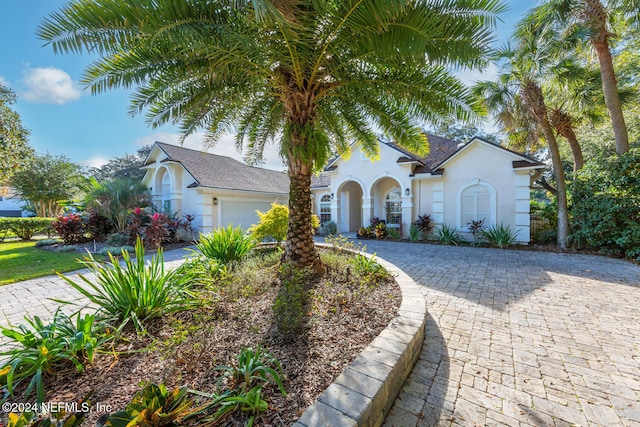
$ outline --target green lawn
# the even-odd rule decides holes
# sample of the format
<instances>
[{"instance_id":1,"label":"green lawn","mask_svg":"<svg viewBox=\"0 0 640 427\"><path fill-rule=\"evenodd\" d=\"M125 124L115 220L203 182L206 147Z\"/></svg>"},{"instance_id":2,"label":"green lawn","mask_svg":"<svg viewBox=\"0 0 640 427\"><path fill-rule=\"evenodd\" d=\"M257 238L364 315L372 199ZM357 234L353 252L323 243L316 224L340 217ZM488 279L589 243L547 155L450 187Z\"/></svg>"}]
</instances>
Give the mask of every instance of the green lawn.
<instances>
[{"instance_id":1,"label":"green lawn","mask_svg":"<svg viewBox=\"0 0 640 427\"><path fill-rule=\"evenodd\" d=\"M56 271L63 272L72 271L83 267L75 261L82 258L86 255L79 253L61 253L42 250L35 247L35 241L13 241L9 242L0 243L0 285L3 285L27 279L55 274Z\"/></svg>"}]
</instances>

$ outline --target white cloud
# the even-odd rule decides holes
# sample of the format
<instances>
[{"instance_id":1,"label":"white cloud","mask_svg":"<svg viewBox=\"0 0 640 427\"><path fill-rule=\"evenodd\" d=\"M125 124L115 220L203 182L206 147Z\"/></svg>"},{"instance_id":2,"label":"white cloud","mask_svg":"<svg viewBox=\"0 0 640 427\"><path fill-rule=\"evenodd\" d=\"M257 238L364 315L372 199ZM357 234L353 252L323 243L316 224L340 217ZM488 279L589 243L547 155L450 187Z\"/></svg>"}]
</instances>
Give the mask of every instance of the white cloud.
<instances>
[{"instance_id":1,"label":"white cloud","mask_svg":"<svg viewBox=\"0 0 640 427\"><path fill-rule=\"evenodd\" d=\"M452 73L457 77L466 85L470 87L475 85L479 81L497 80L499 73L499 68L492 61L485 69L481 71L475 70L456 70Z\"/></svg>"},{"instance_id":2,"label":"white cloud","mask_svg":"<svg viewBox=\"0 0 640 427\"><path fill-rule=\"evenodd\" d=\"M28 70L23 80L27 90L22 96L25 100L36 103L52 103L61 105L80 98L81 93L76 84L66 72L62 70L54 68L36 68Z\"/></svg>"},{"instance_id":3,"label":"white cloud","mask_svg":"<svg viewBox=\"0 0 640 427\"><path fill-rule=\"evenodd\" d=\"M244 154L237 150L235 144L234 136L229 134L223 135L213 147L205 147L204 133L195 133L186 138L183 145L180 144L180 135L164 132L158 132L146 136L135 141L135 145L141 147L146 145L150 145L157 141L192 149L229 157L243 162ZM285 168L280 158L277 144L271 144L265 147L264 154L264 163L261 167L277 170L284 170Z\"/></svg>"},{"instance_id":4,"label":"white cloud","mask_svg":"<svg viewBox=\"0 0 640 427\"><path fill-rule=\"evenodd\" d=\"M7 87L10 87L10 83L2 76L0 76L0 85Z\"/></svg>"},{"instance_id":5,"label":"white cloud","mask_svg":"<svg viewBox=\"0 0 640 427\"><path fill-rule=\"evenodd\" d=\"M99 156L97 156L80 162L81 165L90 168L94 167L97 168L109 162L110 159L105 157Z\"/></svg>"}]
</instances>

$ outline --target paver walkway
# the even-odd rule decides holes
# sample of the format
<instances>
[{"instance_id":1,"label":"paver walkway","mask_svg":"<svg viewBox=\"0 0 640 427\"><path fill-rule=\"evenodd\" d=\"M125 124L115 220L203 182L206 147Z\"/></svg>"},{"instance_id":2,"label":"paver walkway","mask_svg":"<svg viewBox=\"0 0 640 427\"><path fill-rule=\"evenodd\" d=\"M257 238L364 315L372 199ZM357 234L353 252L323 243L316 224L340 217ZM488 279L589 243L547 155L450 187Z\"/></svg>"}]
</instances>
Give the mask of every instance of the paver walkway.
<instances>
[{"instance_id":1,"label":"paver walkway","mask_svg":"<svg viewBox=\"0 0 640 427\"><path fill-rule=\"evenodd\" d=\"M395 264L423 286L429 317L422 353L384 425L398 427L447 425L566 426L573 425L640 426L640 266L625 261L591 256L521 251L366 241L367 250Z\"/></svg>"},{"instance_id":2,"label":"paver walkway","mask_svg":"<svg viewBox=\"0 0 640 427\"><path fill-rule=\"evenodd\" d=\"M623 261L593 256L366 241L367 249L401 268L423 287L429 316L422 354L384 425L400 427L448 425L566 426L573 425L640 426L640 266ZM75 294L56 279L48 277L0 287L0 324L20 323L26 309L30 314L49 315L57 306L47 298L73 298ZM166 260L179 260L187 252L173 251L166 254Z\"/></svg>"}]
</instances>

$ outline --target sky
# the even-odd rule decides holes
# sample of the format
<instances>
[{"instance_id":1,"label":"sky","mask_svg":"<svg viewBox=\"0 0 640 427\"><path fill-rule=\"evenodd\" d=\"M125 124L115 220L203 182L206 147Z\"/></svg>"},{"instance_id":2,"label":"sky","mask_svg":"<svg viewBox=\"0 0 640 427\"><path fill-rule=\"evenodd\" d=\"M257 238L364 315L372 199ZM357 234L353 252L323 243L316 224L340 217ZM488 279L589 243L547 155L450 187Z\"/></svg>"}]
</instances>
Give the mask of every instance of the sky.
<instances>
[{"instance_id":1,"label":"sky","mask_svg":"<svg viewBox=\"0 0 640 427\"><path fill-rule=\"evenodd\" d=\"M18 97L18 102L12 106L20 115L24 126L31 131L29 143L38 153L63 154L73 161L87 167L99 166L116 157L134 153L142 146L158 141L175 144L179 144L179 132L177 127L168 125L153 130L145 123L143 114L132 117L128 114L130 92L120 89L92 96L79 82L83 71L94 58L86 55L54 54L53 49L37 38L35 33L38 25L49 13L58 10L65 4L67 0L3 0L3 11L0 16L0 83L13 89ZM511 0L509 11L501 15L502 20L497 29L498 45L506 42L513 26L533 4L529 1ZM231 135L222 139L208 151L242 160L242 155L236 149ZM476 80L484 80L497 74L495 67L491 67L483 72L463 73L459 76L464 81L470 83ZM275 147L267 147L264 167L284 169ZM187 139L184 146L200 150L205 149L200 135L196 134Z\"/></svg>"}]
</instances>

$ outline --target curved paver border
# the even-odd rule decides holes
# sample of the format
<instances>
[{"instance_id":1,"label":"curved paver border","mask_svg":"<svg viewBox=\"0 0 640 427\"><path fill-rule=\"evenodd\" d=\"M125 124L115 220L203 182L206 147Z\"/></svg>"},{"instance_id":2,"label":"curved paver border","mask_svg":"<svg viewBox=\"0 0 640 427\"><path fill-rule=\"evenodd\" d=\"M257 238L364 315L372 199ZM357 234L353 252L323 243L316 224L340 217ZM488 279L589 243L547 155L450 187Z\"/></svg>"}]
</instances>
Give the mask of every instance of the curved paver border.
<instances>
[{"instance_id":1,"label":"curved paver border","mask_svg":"<svg viewBox=\"0 0 640 427\"><path fill-rule=\"evenodd\" d=\"M420 354L425 335L426 313L426 303L420 288L411 278L396 266L378 257L378 262L395 275L402 294L402 300L397 316L360 354L320 396L316 402L307 409L294 425L296 427L338 426L378 426L382 424ZM361 253L370 258L374 255Z\"/></svg>"}]
</instances>

